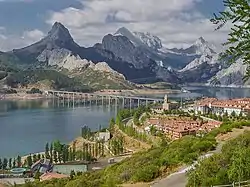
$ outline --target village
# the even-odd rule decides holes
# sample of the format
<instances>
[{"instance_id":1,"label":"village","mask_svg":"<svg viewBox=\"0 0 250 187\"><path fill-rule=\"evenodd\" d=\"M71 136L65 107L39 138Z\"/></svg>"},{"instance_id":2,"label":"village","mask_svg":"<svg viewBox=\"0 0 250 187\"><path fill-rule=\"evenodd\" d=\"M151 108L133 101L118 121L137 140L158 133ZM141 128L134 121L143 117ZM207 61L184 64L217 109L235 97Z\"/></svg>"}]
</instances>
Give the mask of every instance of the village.
<instances>
[{"instance_id":1,"label":"village","mask_svg":"<svg viewBox=\"0 0 250 187\"><path fill-rule=\"evenodd\" d=\"M163 104L153 104L132 109L124 109L118 112L116 119L112 117L109 128L101 128L97 131L93 132L85 125L81 130L81 137L76 138L72 143L68 145L57 142L53 142L50 147L46 144L45 152L37 154L32 154L25 157L14 167L5 167L2 171L6 170L5 173L0 175L1 178L9 178L8 181L16 180L15 178L20 181L23 177L30 180L34 180L33 178L40 181L49 180L56 178L63 178L72 177L88 171L100 170L121 161L126 158L132 156L134 153L146 150L153 146L159 146L163 140L170 142L174 141L189 135L197 137L202 137L214 129L220 127L224 121L230 121L242 119L249 119L250 107L250 98L245 98L226 100L221 100L214 98L205 98L189 103L180 103L169 100L167 95L165 95Z\"/></svg>"}]
</instances>

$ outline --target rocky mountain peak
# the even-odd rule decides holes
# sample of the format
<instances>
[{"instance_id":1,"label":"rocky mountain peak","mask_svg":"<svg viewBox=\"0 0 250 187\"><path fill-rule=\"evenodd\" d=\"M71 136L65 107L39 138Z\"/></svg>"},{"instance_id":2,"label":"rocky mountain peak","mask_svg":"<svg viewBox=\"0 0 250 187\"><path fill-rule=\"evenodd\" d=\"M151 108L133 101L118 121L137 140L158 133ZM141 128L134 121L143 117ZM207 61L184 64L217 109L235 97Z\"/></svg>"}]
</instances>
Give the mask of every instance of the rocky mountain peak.
<instances>
[{"instance_id":1,"label":"rocky mountain peak","mask_svg":"<svg viewBox=\"0 0 250 187\"><path fill-rule=\"evenodd\" d=\"M196 40L195 45L203 45L207 43L209 43L202 37L200 37Z\"/></svg>"},{"instance_id":2,"label":"rocky mountain peak","mask_svg":"<svg viewBox=\"0 0 250 187\"><path fill-rule=\"evenodd\" d=\"M156 36L151 34L152 33L146 32L147 33L139 32L133 32L134 35L144 44L150 48L152 48L156 50L161 49L162 47L162 43L159 37Z\"/></svg>"},{"instance_id":3,"label":"rocky mountain peak","mask_svg":"<svg viewBox=\"0 0 250 187\"><path fill-rule=\"evenodd\" d=\"M115 35L120 35L127 36L128 34L131 35L133 34L125 27L122 27L118 29L114 34Z\"/></svg>"},{"instance_id":4,"label":"rocky mountain peak","mask_svg":"<svg viewBox=\"0 0 250 187\"><path fill-rule=\"evenodd\" d=\"M47 37L45 37L51 40L55 40L54 41L56 40L65 41L73 41L73 39L70 34L69 30L61 23L59 22L55 22L53 26L52 27L52 28L48 33Z\"/></svg>"}]
</instances>

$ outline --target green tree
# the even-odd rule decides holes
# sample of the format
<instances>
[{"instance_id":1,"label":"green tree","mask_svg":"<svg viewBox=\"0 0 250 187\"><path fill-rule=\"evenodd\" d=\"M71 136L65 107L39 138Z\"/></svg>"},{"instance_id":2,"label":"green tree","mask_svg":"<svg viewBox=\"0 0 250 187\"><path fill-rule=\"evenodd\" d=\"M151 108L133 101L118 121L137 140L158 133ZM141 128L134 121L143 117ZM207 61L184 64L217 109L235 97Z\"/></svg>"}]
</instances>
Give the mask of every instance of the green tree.
<instances>
[{"instance_id":1,"label":"green tree","mask_svg":"<svg viewBox=\"0 0 250 187\"><path fill-rule=\"evenodd\" d=\"M53 150L53 155L54 163L57 163L58 162L58 158L57 151L55 150Z\"/></svg>"},{"instance_id":2,"label":"green tree","mask_svg":"<svg viewBox=\"0 0 250 187\"><path fill-rule=\"evenodd\" d=\"M2 165L3 169L3 170L7 170L6 169L8 165L8 159L6 158L4 158L3 163L3 167Z\"/></svg>"},{"instance_id":3,"label":"green tree","mask_svg":"<svg viewBox=\"0 0 250 187\"><path fill-rule=\"evenodd\" d=\"M33 163L37 162L38 158L37 160L37 155L35 154L33 154Z\"/></svg>"},{"instance_id":4,"label":"green tree","mask_svg":"<svg viewBox=\"0 0 250 187\"><path fill-rule=\"evenodd\" d=\"M12 167L15 168L16 166L16 159L14 158L13 160Z\"/></svg>"},{"instance_id":5,"label":"green tree","mask_svg":"<svg viewBox=\"0 0 250 187\"><path fill-rule=\"evenodd\" d=\"M210 21L216 25L217 25L217 30L221 28L226 24L230 22L234 23L233 24L229 35L228 40L224 45L229 47L223 54L221 57L228 60L232 63L236 62L237 59L242 58L244 62L247 66L247 72L244 79L245 81L249 79L250 75L250 55L249 51L250 45L250 9L249 0L224 0L225 11L220 12L219 15L214 14L214 18Z\"/></svg>"},{"instance_id":6,"label":"green tree","mask_svg":"<svg viewBox=\"0 0 250 187\"><path fill-rule=\"evenodd\" d=\"M37 156L37 159L40 160L41 158L41 156L40 152Z\"/></svg>"},{"instance_id":7,"label":"green tree","mask_svg":"<svg viewBox=\"0 0 250 187\"><path fill-rule=\"evenodd\" d=\"M71 169L70 176L71 181L74 177L76 175L74 170L72 170Z\"/></svg>"},{"instance_id":8,"label":"green tree","mask_svg":"<svg viewBox=\"0 0 250 187\"><path fill-rule=\"evenodd\" d=\"M33 163L32 160L32 156L30 154L27 158L27 163L28 167L31 167Z\"/></svg>"},{"instance_id":9,"label":"green tree","mask_svg":"<svg viewBox=\"0 0 250 187\"><path fill-rule=\"evenodd\" d=\"M49 151L49 145L50 144L46 143L45 150L45 156L48 160L50 158Z\"/></svg>"},{"instance_id":10,"label":"green tree","mask_svg":"<svg viewBox=\"0 0 250 187\"><path fill-rule=\"evenodd\" d=\"M21 158L18 154L17 161L17 167L21 167L22 164L21 159Z\"/></svg>"},{"instance_id":11,"label":"green tree","mask_svg":"<svg viewBox=\"0 0 250 187\"><path fill-rule=\"evenodd\" d=\"M115 124L115 119L113 118L111 118L109 125L110 125L109 128L110 130L113 129L113 128Z\"/></svg>"},{"instance_id":12,"label":"green tree","mask_svg":"<svg viewBox=\"0 0 250 187\"><path fill-rule=\"evenodd\" d=\"M68 145L63 145L62 157L62 161L65 163L69 160L69 150Z\"/></svg>"},{"instance_id":13,"label":"green tree","mask_svg":"<svg viewBox=\"0 0 250 187\"><path fill-rule=\"evenodd\" d=\"M232 117L236 117L236 114L234 110L231 114Z\"/></svg>"},{"instance_id":14,"label":"green tree","mask_svg":"<svg viewBox=\"0 0 250 187\"><path fill-rule=\"evenodd\" d=\"M49 150L49 154L50 156L49 157L52 162L53 160L53 143L51 143L50 146ZM46 158L47 158L47 157L46 156Z\"/></svg>"},{"instance_id":15,"label":"green tree","mask_svg":"<svg viewBox=\"0 0 250 187\"><path fill-rule=\"evenodd\" d=\"M0 159L0 171L3 167L3 164L1 158Z\"/></svg>"},{"instance_id":16,"label":"green tree","mask_svg":"<svg viewBox=\"0 0 250 187\"><path fill-rule=\"evenodd\" d=\"M12 158L9 158L8 166L10 170L12 167Z\"/></svg>"}]
</instances>

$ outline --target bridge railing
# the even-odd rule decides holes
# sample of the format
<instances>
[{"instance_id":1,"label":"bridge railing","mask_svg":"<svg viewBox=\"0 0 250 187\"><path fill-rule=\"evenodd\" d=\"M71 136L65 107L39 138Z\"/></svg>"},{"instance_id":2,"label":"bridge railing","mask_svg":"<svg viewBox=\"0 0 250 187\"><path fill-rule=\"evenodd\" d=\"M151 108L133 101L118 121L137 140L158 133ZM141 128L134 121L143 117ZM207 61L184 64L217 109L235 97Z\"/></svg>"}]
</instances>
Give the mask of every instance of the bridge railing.
<instances>
[{"instance_id":1,"label":"bridge railing","mask_svg":"<svg viewBox=\"0 0 250 187\"><path fill-rule=\"evenodd\" d=\"M250 180L246 180L248 181L232 182L234 183L226 185L222 185L210 186L213 187L250 187Z\"/></svg>"}]
</instances>

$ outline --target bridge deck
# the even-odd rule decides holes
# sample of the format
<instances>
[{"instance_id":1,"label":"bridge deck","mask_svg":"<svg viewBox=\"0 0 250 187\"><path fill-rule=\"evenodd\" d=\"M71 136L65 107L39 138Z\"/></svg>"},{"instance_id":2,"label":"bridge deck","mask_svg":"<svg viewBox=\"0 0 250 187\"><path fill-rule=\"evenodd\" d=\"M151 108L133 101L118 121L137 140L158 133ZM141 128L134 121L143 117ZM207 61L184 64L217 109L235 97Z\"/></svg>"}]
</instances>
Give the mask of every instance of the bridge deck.
<instances>
[{"instance_id":1,"label":"bridge deck","mask_svg":"<svg viewBox=\"0 0 250 187\"><path fill-rule=\"evenodd\" d=\"M49 91L45 91L45 92L50 93L67 94L71 94L82 95L87 95L100 97L104 96L103 97L124 98L128 99L132 99L145 100L156 101L160 102L165 100L163 99L156 98L144 97L131 96L121 95L117 95L101 94L89 93L75 92L59 91L47 90Z\"/></svg>"}]
</instances>

